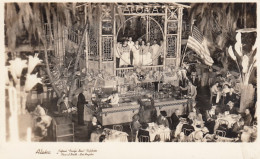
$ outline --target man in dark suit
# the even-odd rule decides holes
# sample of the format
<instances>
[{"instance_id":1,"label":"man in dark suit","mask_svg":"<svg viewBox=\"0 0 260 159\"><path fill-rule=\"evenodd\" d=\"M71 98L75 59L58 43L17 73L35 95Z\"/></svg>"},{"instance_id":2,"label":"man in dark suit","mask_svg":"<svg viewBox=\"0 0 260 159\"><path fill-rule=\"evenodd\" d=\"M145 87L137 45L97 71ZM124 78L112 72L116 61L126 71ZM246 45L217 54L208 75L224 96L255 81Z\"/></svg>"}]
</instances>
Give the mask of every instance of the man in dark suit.
<instances>
[{"instance_id":1,"label":"man in dark suit","mask_svg":"<svg viewBox=\"0 0 260 159\"><path fill-rule=\"evenodd\" d=\"M189 136L190 133L194 131L195 131L194 127L192 126L193 122L191 119L187 118L187 123L185 124L183 124L182 129L181 129L183 133L184 131L184 135ZM187 134L185 134L184 129L186 129L187 130L188 129L192 131Z\"/></svg>"},{"instance_id":2,"label":"man in dark suit","mask_svg":"<svg viewBox=\"0 0 260 159\"><path fill-rule=\"evenodd\" d=\"M171 115L172 127L172 129L175 130L180 121L179 117L180 119L180 110L176 109L178 110L174 110L176 111Z\"/></svg>"},{"instance_id":3,"label":"man in dark suit","mask_svg":"<svg viewBox=\"0 0 260 159\"><path fill-rule=\"evenodd\" d=\"M205 125L208 129L210 134L213 134L214 132L215 120L217 119L216 112L216 106L212 106L212 107L211 109L206 111L205 115L206 121L205 120Z\"/></svg>"},{"instance_id":4,"label":"man in dark suit","mask_svg":"<svg viewBox=\"0 0 260 159\"><path fill-rule=\"evenodd\" d=\"M226 104L230 101L233 101L231 102L235 103L236 106L237 100L238 102L237 96L234 92L234 90L232 87L228 93L226 93L224 104Z\"/></svg>"},{"instance_id":5,"label":"man in dark suit","mask_svg":"<svg viewBox=\"0 0 260 159\"><path fill-rule=\"evenodd\" d=\"M149 138L149 140L145 141L142 142L150 142L150 138L149 131L145 130L148 128L148 124L147 123L143 123L141 124L142 126L139 130L137 136L139 142L141 142L140 137L141 136L148 136Z\"/></svg>"},{"instance_id":6,"label":"man in dark suit","mask_svg":"<svg viewBox=\"0 0 260 159\"><path fill-rule=\"evenodd\" d=\"M250 126L252 121L252 117L250 113L250 111L251 110L247 109L245 111L245 116L243 117L244 121L244 125L249 126Z\"/></svg>"},{"instance_id":7,"label":"man in dark suit","mask_svg":"<svg viewBox=\"0 0 260 159\"><path fill-rule=\"evenodd\" d=\"M238 112L237 108L234 107L234 102L230 101L227 103L228 107L224 110L227 111L230 113L228 114L238 114Z\"/></svg>"},{"instance_id":8,"label":"man in dark suit","mask_svg":"<svg viewBox=\"0 0 260 159\"><path fill-rule=\"evenodd\" d=\"M199 85L199 80L196 76L196 72L192 72L190 78L191 83L196 87L200 86Z\"/></svg>"},{"instance_id":9,"label":"man in dark suit","mask_svg":"<svg viewBox=\"0 0 260 159\"><path fill-rule=\"evenodd\" d=\"M240 120L238 122L234 123L231 129L230 128L228 135L227 133L227 137L231 137L234 138L238 137L239 133L240 134L244 127L244 122L243 118L240 118Z\"/></svg>"}]
</instances>

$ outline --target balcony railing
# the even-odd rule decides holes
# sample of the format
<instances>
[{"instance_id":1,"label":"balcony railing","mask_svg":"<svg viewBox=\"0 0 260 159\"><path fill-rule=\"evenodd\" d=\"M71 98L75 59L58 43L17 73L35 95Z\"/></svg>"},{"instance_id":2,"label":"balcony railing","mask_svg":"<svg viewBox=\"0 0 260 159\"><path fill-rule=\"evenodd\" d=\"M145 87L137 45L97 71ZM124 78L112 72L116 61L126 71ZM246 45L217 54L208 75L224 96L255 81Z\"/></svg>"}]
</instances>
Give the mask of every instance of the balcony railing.
<instances>
[{"instance_id":1,"label":"balcony railing","mask_svg":"<svg viewBox=\"0 0 260 159\"><path fill-rule=\"evenodd\" d=\"M135 69L134 67L126 67L124 68L116 68L116 76L123 77L129 72ZM155 66L142 66L142 67L141 69L145 71L147 71L147 72L152 70L153 71L163 71L163 65L157 65Z\"/></svg>"}]
</instances>

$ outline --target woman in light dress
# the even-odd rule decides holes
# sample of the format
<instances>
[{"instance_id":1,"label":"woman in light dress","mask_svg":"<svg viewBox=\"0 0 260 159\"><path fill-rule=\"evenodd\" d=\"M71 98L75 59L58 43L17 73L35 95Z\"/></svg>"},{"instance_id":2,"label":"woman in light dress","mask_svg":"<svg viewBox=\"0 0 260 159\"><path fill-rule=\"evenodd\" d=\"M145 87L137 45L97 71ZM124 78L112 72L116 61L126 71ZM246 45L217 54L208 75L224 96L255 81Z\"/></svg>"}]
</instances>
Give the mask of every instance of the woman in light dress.
<instances>
[{"instance_id":1,"label":"woman in light dress","mask_svg":"<svg viewBox=\"0 0 260 159\"><path fill-rule=\"evenodd\" d=\"M139 41L136 41L134 46L132 47L133 55L133 60L134 58L133 65L135 66L139 66L141 63L140 52L141 48L139 44Z\"/></svg>"},{"instance_id":2,"label":"woman in light dress","mask_svg":"<svg viewBox=\"0 0 260 159\"><path fill-rule=\"evenodd\" d=\"M147 42L147 45L142 47L143 50L142 55L142 65L152 65L152 56L151 52L152 54L152 49L149 42Z\"/></svg>"},{"instance_id":3,"label":"woman in light dress","mask_svg":"<svg viewBox=\"0 0 260 159\"><path fill-rule=\"evenodd\" d=\"M120 67L125 67L129 65L130 65L130 48L127 43L127 41L124 41L124 42L121 48L121 54L120 63Z\"/></svg>"}]
</instances>

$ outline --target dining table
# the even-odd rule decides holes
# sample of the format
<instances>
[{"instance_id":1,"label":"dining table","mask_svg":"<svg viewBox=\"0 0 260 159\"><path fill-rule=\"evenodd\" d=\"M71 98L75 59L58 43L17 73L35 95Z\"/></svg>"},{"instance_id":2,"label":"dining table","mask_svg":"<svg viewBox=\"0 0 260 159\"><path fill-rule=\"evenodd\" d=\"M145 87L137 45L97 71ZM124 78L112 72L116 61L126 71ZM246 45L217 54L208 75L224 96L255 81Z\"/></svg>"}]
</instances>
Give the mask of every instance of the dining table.
<instances>
[{"instance_id":1,"label":"dining table","mask_svg":"<svg viewBox=\"0 0 260 159\"><path fill-rule=\"evenodd\" d=\"M157 135L159 135L160 139L160 143L161 142L169 141L170 139L171 130L169 128L162 125L159 125L155 123L148 123L149 126L148 127L146 130L149 131L149 135L150 139L151 142L155 141ZM138 142L138 139L136 135L136 142Z\"/></svg>"},{"instance_id":2,"label":"dining table","mask_svg":"<svg viewBox=\"0 0 260 159\"><path fill-rule=\"evenodd\" d=\"M105 138L103 142L128 142L128 134L125 132L111 129L105 128L104 130Z\"/></svg>"},{"instance_id":3,"label":"dining table","mask_svg":"<svg viewBox=\"0 0 260 159\"><path fill-rule=\"evenodd\" d=\"M240 115L234 114L228 114L224 115L226 114L220 114L222 115L218 115L216 120L215 122L214 131L215 133L218 128L220 124L221 120L229 121L228 122L227 127L230 128L232 128L233 124L237 122L241 117Z\"/></svg>"},{"instance_id":4,"label":"dining table","mask_svg":"<svg viewBox=\"0 0 260 159\"><path fill-rule=\"evenodd\" d=\"M99 142L99 139L101 135L105 135L105 139L101 142L128 142L128 134L125 132L120 131L107 128L105 128L105 129L101 131L103 132L92 132L90 140L90 142Z\"/></svg>"}]
</instances>

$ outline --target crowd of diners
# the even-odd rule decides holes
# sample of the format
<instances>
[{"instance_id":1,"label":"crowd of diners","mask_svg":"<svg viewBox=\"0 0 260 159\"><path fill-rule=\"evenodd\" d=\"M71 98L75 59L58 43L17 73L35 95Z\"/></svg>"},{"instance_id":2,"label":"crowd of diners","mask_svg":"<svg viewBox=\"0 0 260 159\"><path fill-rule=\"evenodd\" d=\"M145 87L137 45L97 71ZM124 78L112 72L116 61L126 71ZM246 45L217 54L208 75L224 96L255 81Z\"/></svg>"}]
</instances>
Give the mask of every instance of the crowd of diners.
<instances>
[{"instance_id":1,"label":"crowd of diners","mask_svg":"<svg viewBox=\"0 0 260 159\"><path fill-rule=\"evenodd\" d=\"M146 130L150 122L155 123L158 125L163 125L171 130L171 138L169 141L179 142L177 141L204 141L204 136L211 135L213 139L219 136L234 139L234 141L252 141L256 138L251 134L247 134L248 127L249 128L255 129L256 125L256 115L249 109L247 109L243 112L239 112L240 101L238 83L236 78L231 78L232 75L228 73L224 75L222 74L217 75L214 80L209 79L210 90L210 94L208 97L210 101L210 107L207 111L200 109L205 106L198 105L199 102L196 97L197 95L197 90L200 86L201 80L200 74L195 69L191 71L184 69L182 71L182 77L179 81L179 86L182 96L189 98L190 103L187 107L187 111L184 113L177 109L174 113L168 115L165 111L161 111L157 117L157 111L154 106L154 100L151 94L145 97L150 100L151 104L148 106L143 103L141 98L138 101L140 105L139 113L134 115L131 125L132 131L133 132L132 137L149 136L149 131ZM98 122L94 111L89 107L90 103L87 102L82 92L79 94L75 101L69 101L65 93L63 93L57 103L58 113L69 119L73 122L75 122L72 116L76 113L78 125L86 125L87 129L88 141L92 132L102 132L102 127ZM42 136L48 136L48 131L51 135L51 124L52 118L46 114L46 113L39 103L32 113L35 118L35 131ZM230 125L228 124L219 123L218 119L229 115L238 119ZM109 101L118 104L118 93L114 92L104 101ZM193 139L185 140L185 136L189 136L193 131ZM191 132L185 133L185 129L191 130ZM95 104L95 100L92 100L91 105ZM157 137L155 141L160 141L160 138ZM243 136L247 136L248 137L243 139Z\"/></svg>"}]
</instances>

